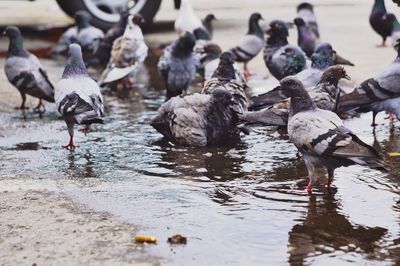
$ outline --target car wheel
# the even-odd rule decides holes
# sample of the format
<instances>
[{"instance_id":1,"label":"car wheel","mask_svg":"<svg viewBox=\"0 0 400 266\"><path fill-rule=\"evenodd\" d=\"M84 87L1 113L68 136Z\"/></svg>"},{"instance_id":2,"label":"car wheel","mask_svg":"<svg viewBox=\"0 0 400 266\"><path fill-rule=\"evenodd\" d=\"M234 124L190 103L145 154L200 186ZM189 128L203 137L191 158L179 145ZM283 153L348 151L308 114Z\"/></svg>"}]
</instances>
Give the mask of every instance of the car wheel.
<instances>
[{"instance_id":1,"label":"car wheel","mask_svg":"<svg viewBox=\"0 0 400 266\"><path fill-rule=\"evenodd\" d=\"M76 11L81 10L87 10L92 16L91 24L105 31L107 30L119 20L121 11L129 9L131 14L139 13L143 16L147 24L151 23L159 8L162 0L88 0L56 0L58 4L64 12L73 17Z\"/></svg>"}]
</instances>

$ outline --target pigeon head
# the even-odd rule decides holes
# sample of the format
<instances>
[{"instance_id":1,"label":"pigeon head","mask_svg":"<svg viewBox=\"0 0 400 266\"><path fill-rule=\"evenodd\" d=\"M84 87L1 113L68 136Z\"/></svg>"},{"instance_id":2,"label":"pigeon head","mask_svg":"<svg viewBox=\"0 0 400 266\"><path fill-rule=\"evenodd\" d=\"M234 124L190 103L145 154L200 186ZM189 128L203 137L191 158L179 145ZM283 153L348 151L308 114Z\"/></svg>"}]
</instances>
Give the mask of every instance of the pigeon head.
<instances>
[{"instance_id":1,"label":"pigeon head","mask_svg":"<svg viewBox=\"0 0 400 266\"><path fill-rule=\"evenodd\" d=\"M255 35L261 38L263 38L263 32L258 22L260 21L258 20L263 20L263 18L260 13L253 13L250 17L249 22L249 26L248 33L246 34L250 34Z\"/></svg>"},{"instance_id":2,"label":"pigeon head","mask_svg":"<svg viewBox=\"0 0 400 266\"><path fill-rule=\"evenodd\" d=\"M200 27L198 28L197 28L193 31L194 37L195 35L196 40L211 40L211 37L209 33L204 28Z\"/></svg>"},{"instance_id":3,"label":"pigeon head","mask_svg":"<svg viewBox=\"0 0 400 266\"><path fill-rule=\"evenodd\" d=\"M4 35L5 35L10 38L16 38L21 36L21 33L18 27L12 26L8 26L4 31Z\"/></svg>"},{"instance_id":4,"label":"pigeon head","mask_svg":"<svg viewBox=\"0 0 400 266\"><path fill-rule=\"evenodd\" d=\"M203 48L203 54L204 54L208 57L206 58L211 60L219 58L220 54L221 56L222 51L219 45L218 45L214 43L207 43Z\"/></svg>"},{"instance_id":5,"label":"pigeon head","mask_svg":"<svg viewBox=\"0 0 400 266\"><path fill-rule=\"evenodd\" d=\"M69 45L69 48L67 58L67 64L65 68L63 73L62 78L65 78L77 76L88 76L85 65L82 58L82 52L81 48L79 44L74 43Z\"/></svg>"},{"instance_id":6,"label":"pigeon head","mask_svg":"<svg viewBox=\"0 0 400 266\"><path fill-rule=\"evenodd\" d=\"M336 53L333 49L331 45L328 43L320 43L316 48L314 52L311 57L312 65L313 68L315 68L323 70L330 66L334 65L334 56Z\"/></svg>"},{"instance_id":7,"label":"pigeon head","mask_svg":"<svg viewBox=\"0 0 400 266\"><path fill-rule=\"evenodd\" d=\"M193 34L189 32L185 32L184 34L180 36L178 40L176 42L172 50L172 54L178 57L183 56L187 56L191 54L193 50L193 48L195 44L195 38Z\"/></svg>"},{"instance_id":8,"label":"pigeon head","mask_svg":"<svg viewBox=\"0 0 400 266\"><path fill-rule=\"evenodd\" d=\"M210 14L212 13L209 14L208 13L204 19L204 22L205 24L214 20L218 20L217 19L214 14Z\"/></svg>"},{"instance_id":9,"label":"pigeon head","mask_svg":"<svg viewBox=\"0 0 400 266\"><path fill-rule=\"evenodd\" d=\"M220 59L219 64L212 76L212 78L218 78L219 80L230 81L230 80L235 79L235 69L234 71L235 55L230 52L225 52L220 55Z\"/></svg>"},{"instance_id":10,"label":"pigeon head","mask_svg":"<svg viewBox=\"0 0 400 266\"><path fill-rule=\"evenodd\" d=\"M341 79L343 78L344 79L350 80L350 78L343 67L338 65L334 65L325 70L319 82L319 84L323 83L327 83L333 85L337 87L340 80Z\"/></svg>"},{"instance_id":11,"label":"pigeon head","mask_svg":"<svg viewBox=\"0 0 400 266\"><path fill-rule=\"evenodd\" d=\"M232 95L228 90L216 88L212 93L212 96L215 103L222 104L220 105L226 106L230 104L232 100Z\"/></svg>"},{"instance_id":12,"label":"pigeon head","mask_svg":"<svg viewBox=\"0 0 400 266\"><path fill-rule=\"evenodd\" d=\"M313 12L313 5L307 2L304 2L300 4L297 7L297 12L299 12L299 11L304 9L309 10Z\"/></svg>"},{"instance_id":13,"label":"pigeon head","mask_svg":"<svg viewBox=\"0 0 400 266\"><path fill-rule=\"evenodd\" d=\"M306 90L303 84L300 80L293 76L289 76L284 78L280 82L280 91L282 95L286 97L290 97L291 101L290 109L292 114L293 115L299 112L311 110L316 108L315 104L314 104Z\"/></svg>"},{"instance_id":14,"label":"pigeon head","mask_svg":"<svg viewBox=\"0 0 400 266\"><path fill-rule=\"evenodd\" d=\"M20 31L18 27L12 26L7 26L3 34L10 38L9 48L8 51L9 55L28 56L29 56L28 51L24 50L23 43L23 39Z\"/></svg>"},{"instance_id":15,"label":"pigeon head","mask_svg":"<svg viewBox=\"0 0 400 266\"><path fill-rule=\"evenodd\" d=\"M91 19L91 17L89 13L83 10L82 10L75 12L75 19L76 25L77 25L79 29L85 28L89 26L89 23Z\"/></svg>"},{"instance_id":16,"label":"pigeon head","mask_svg":"<svg viewBox=\"0 0 400 266\"><path fill-rule=\"evenodd\" d=\"M141 14L137 13L133 15L130 15L128 19L134 23L134 24L139 25L144 24L145 22L145 20Z\"/></svg>"},{"instance_id":17,"label":"pigeon head","mask_svg":"<svg viewBox=\"0 0 400 266\"><path fill-rule=\"evenodd\" d=\"M267 44L273 45L275 44L279 44L283 45L288 44L287 38L289 35L287 23L283 21L279 20L274 20L269 24L269 28L266 32L269 36L267 40Z\"/></svg>"},{"instance_id":18,"label":"pigeon head","mask_svg":"<svg viewBox=\"0 0 400 266\"><path fill-rule=\"evenodd\" d=\"M294 19L294 24L298 27L304 26L306 25L304 20L302 18L298 17Z\"/></svg>"}]
</instances>

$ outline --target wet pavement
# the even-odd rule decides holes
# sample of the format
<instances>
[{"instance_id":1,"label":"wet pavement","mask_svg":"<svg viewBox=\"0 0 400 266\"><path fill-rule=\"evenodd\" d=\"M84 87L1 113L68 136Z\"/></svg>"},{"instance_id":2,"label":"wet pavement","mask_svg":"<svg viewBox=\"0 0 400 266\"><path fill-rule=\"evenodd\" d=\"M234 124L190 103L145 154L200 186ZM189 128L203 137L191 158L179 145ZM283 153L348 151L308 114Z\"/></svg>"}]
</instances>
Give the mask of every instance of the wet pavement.
<instances>
[{"instance_id":1,"label":"wet pavement","mask_svg":"<svg viewBox=\"0 0 400 266\"><path fill-rule=\"evenodd\" d=\"M141 252L132 252L128 256L142 258L151 255L162 258L161 263L167 265L275 265L330 264L343 265L348 263L386 265L400 262L400 232L399 185L400 157L385 157L390 166L390 175L359 166L337 169L332 191L328 191L322 186L317 187L311 197L306 194L307 171L301 158L284 133L274 128L260 128L231 147L192 148L177 146L164 140L148 123L163 100L162 84L155 68L156 54L147 59L147 73L143 79L148 81L133 98L121 99L111 95L106 96L106 124L95 126L86 138L82 133L76 133L76 140L80 147L73 153L59 148L69 140L66 127L52 104L48 104L46 113L41 118L30 110L23 115L12 108L20 102L18 92L5 81L4 73L0 77L2 87L0 91L0 182L34 181L46 187L48 179L55 182L58 193L69 196L75 201L98 211L105 211L124 221L137 225L141 234L157 236L158 245L146 245ZM346 1L330 5L323 1L316 9L321 15L323 36L334 36L334 47L344 55L355 61L356 68L347 68L355 84L362 81L396 56L392 48L378 49L373 46L380 41L369 29L364 18L371 8L363 1L355 1L351 4ZM370 126L372 117L370 113L346 120L345 124L362 139L383 153L400 152L400 123L389 124L384 114L378 115L378 125L374 132ZM231 11L224 13L216 25L216 42L220 40L225 48L229 48L245 29L245 19L231 15L238 10L236 0ZM265 6L265 17L277 16L276 10L282 10L282 18L293 16L295 3L284 2ZM65 62L41 59L53 82L59 79ZM171 33L150 33L146 37L154 48L176 36ZM177 232L189 238L186 246L170 246L166 239ZM362 34L350 37L345 32L338 36L335 28L342 28L345 23L352 30L359 27ZM251 65L262 77L268 73L258 57ZM45 47L52 42L35 44L36 40L27 38L27 47ZM349 9L358 15L357 19L344 16ZM237 34L225 39L223 33L233 33ZM218 6L215 10L216 16L224 8ZM1 48L7 47L6 40L1 40ZM252 1L259 7L264 7L260 1ZM198 8L202 15L210 10ZM0 59L0 66L4 66L4 59ZM29 98L29 105L37 103ZM337 11L335 16L331 14L333 9ZM342 22L337 16L343 14Z\"/></svg>"}]
</instances>

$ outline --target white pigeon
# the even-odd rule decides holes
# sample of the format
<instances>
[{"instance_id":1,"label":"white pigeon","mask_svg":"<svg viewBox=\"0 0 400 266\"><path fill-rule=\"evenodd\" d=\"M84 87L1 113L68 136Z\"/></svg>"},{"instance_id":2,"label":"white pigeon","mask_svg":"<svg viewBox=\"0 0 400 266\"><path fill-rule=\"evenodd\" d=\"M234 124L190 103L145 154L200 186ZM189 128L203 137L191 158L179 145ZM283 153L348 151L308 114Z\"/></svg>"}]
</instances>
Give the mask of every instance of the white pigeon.
<instances>
[{"instance_id":1,"label":"white pigeon","mask_svg":"<svg viewBox=\"0 0 400 266\"><path fill-rule=\"evenodd\" d=\"M339 167L357 164L386 171L385 166L378 153L375 149L362 141L353 133L345 127L341 119L333 112L317 108L315 104L310 97L300 80L294 77L286 77L280 81L282 92L290 97L290 108L288 126L288 134L291 141L303 155L306 166L308 170L310 181L306 189L310 192L318 177L327 173L328 177L327 187L329 188L334 177L334 170Z\"/></svg>"},{"instance_id":2,"label":"white pigeon","mask_svg":"<svg viewBox=\"0 0 400 266\"><path fill-rule=\"evenodd\" d=\"M104 84L120 80L135 72L142 65L148 54L148 47L145 42L141 28L138 25L143 22L142 16L138 14L129 16L127 25L123 35L115 40L112 48L110 60L100 79L99 84Z\"/></svg>"},{"instance_id":3,"label":"white pigeon","mask_svg":"<svg viewBox=\"0 0 400 266\"><path fill-rule=\"evenodd\" d=\"M69 49L67 63L61 79L55 87L55 100L58 111L61 113L67 125L70 138L69 144L63 147L67 149L74 150L76 146L73 141L74 133L74 124L85 125L85 127L82 131L86 134L89 130L89 126L93 123L102 123L104 122L102 117L104 113L103 97L100 92L100 88L94 80L89 77L84 63L82 59L82 54L81 47L77 44L70 44Z\"/></svg>"},{"instance_id":4,"label":"white pigeon","mask_svg":"<svg viewBox=\"0 0 400 266\"><path fill-rule=\"evenodd\" d=\"M190 0L182 0L180 8L178 17L175 22L174 27L175 27L175 31L180 35L184 32L189 32L193 33L194 30L198 28L202 28L204 27L199 17L197 17L193 10Z\"/></svg>"},{"instance_id":5,"label":"white pigeon","mask_svg":"<svg viewBox=\"0 0 400 266\"><path fill-rule=\"evenodd\" d=\"M25 109L26 94L39 98L39 103L36 108L39 112L41 107L45 107L41 100L45 100L49 102L54 102L54 88L48 78L47 74L37 57L24 49L22 36L19 29L13 26L8 26L3 33L9 37L10 41L8 52L4 68L7 78L20 92L22 99L22 104L16 109Z\"/></svg>"}]
</instances>

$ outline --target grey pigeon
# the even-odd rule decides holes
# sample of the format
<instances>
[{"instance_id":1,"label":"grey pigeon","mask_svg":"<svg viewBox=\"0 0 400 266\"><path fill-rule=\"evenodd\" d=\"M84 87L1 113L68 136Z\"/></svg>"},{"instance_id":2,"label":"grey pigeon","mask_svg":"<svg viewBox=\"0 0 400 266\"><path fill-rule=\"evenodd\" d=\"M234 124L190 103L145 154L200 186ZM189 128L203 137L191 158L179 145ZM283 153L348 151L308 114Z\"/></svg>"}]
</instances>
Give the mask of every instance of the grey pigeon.
<instances>
[{"instance_id":1,"label":"grey pigeon","mask_svg":"<svg viewBox=\"0 0 400 266\"><path fill-rule=\"evenodd\" d=\"M318 39L315 35L306 24L304 20L303 19L298 17L294 19L294 23L297 27L298 35L298 44L308 57L311 57L317 45Z\"/></svg>"},{"instance_id":2,"label":"grey pigeon","mask_svg":"<svg viewBox=\"0 0 400 266\"><path fill-rule=\"evenodd\" d=\"M263 48L264 44L263 32L259 24L259 20L263 19L259 13L253 13L250 17L249 21L249 25L247 34L243 37L235 47L230 49L230 50L235 56L237 62L244 62L244 73L245 77L251 75L247 67L248 62L254 58Z\"/></svg>"},{"instance_id":3,"label":"grey pigeon","mask_svg":"<svg viewBox=\"0 0 400 266\"><path fill-rule=\"evenodd\" d=\"M390 64L386 66L371 78L368 79L363 82L350 93L340 97L339 112L343 112L351 110L355 110L361 112L373 111L373 119L372 126L376 126L375 119L378 112L385 111L392 113L400 120L400 42L396 45L397 53L398 53L396 59Z\"/></svg>"},{"instance_id":4,"label":"grey pigeon","mask_svg":"<svg viewBox=\"0 0 400 266\"><path fill-rule=\"evenodd\" d=\"M84 63L82 59L82 54L81 47L77 44L71 44L69 47L67 62L61 79L57 84L55 88L55 98L57 109L63 117L67 125L70 138L69 144L63 147L67 149L74 150L76 146L73 141L74 133L74 124L85 125L85 128L81 131L87 133L91 124L96 123L103 123L104 108L103 99L99 87L95 81L89 77Z\"/></svg>"},{"instance_id":5,"label":"grey pigeon","mask_svg":"<svg viewBox=\"0 0 400 266\"><path fill-rule=\"evenodd\" d=\"M307 90L312 100L318 108L335 112L337 111L338 102L338 98L340 94L340 88L337 86L341 78L350 79L343 67L336 65L330 67L325 71L317 85L315 87L307 88ZM254 112L246 112L239 115L240 120L247 125L279 126L286 126L289 118L290 99L286 99L267 108ZM280 90L280 93L284 94L284 91ZM288 95L283 95L283 97L288 97Z\"/></svg>"},{"instance_id":6,"label":"grey pigeon","mask_svg":"<svg viewBox=\"0 0 400 266\"><path fill-rule=\"evenodd\" d=\"M91 16L88 12L81 10L76 13L75 17L77 26L77 43L81 46L83 54L89 58L91 58L98 47L100 42L104 37L103 31L95 27L90 25Z\"/></svg>"},{"instance_id":7,"label":"grey pigeon","mask_svg":"<svg viewBox=\"0 0 400 266\"><path fill-rule=\"evenodd\" d=\"M192 33L186 32L169 46L165 48L163 55L159 58L158 66L159 70L163 77L166 85L167 93L166 95L167 99L181 94L187 90L195 76L196 70L196 63L192 54L195 43L195 39Z\"/></svg>"},{"instance_id":8,"label":"grey pigeon","mask_svg":"<svg viewBox=\"0 0 400 266\"><path fill-rule=\"evenodd\" d=\"M225 52L220 55L219 64L213 75L211 79L207 81L202 91L203 94L212 94L212 92L218 89L228 90L232 94L233 100L232 98L231 108L237 113L242 113L247 110L247 106L248 104L246 94L246 90L247 86L245 82L241 80L236 80L236 72L234 66L234 60L235 58L233 54L229 52Z\"/></svg>"},{"instance_id":9,"label":"grey pigeon","mask_svg":"<svg viewBox=\"0 0 400 266\"><path fill-rule=\"evenodd\" d=\"M382 44L377 47L385 47L385 43L387 38L391 35L392 29L391 24L389 20L385 19L385 16L387 13L385 5L384 0L375 0L374 3L369 19L370 24L374 31L379 34L382 38Z\"/></svg>"},{"instance_id":10,"label":"grey pigeon","mask_svg":"<svg viewBox=\"0 0 400 266\"><path fill-rule=\"evenodd\" d=\"M202 21L202 23L204 27L207 31L211 38L212 38L213 34L213 30L212 21L217 20L217 19L214 14L207 14L205 18Z\"/></svg>"},{"instance_id":11,"label":"grey pigeon","mask_svg":"<svg viewBox=\"0 0 400 266\"><path fill-rule=\"evenodd\" d=\"M117 82L117 88L122 89L125 87L131 88L132 86L130 79L131 75L135 76L140 67L144 62L148 54L148 47L145 42L142 31L138 24L143 22L142 16L138 14L130 15L124 34L116 39L114 42L109 63L103 72L98 83L102 85L113 82Z\"/></svg>"},{"instance_id":12,"label":"grey pigeon","mask_svg":"<svg viewBox=\"0 0 400 266\"><path fill-rule=\"evenodd\" d=\"M311 67L307 68L300 72L295 75L295 77L302 81L305 87L312 87L316 85L319 81L322 75L326 69L334 64L334 60L335 52L332 47L329 43L320 43L317 47L311 58ZM258 110L269 105L274 104L281 101L286 98L280 93L280 88L279 86L267 92L251 98L251 101L249 106L249 110Z\"/></svg>"},{"instance_id":13,"label":"grey pigeon","mask_svg":"<svg viewBox=\"0 0 400 266\"><path fill-rule=\"evenodd\" d=\"M90 63L88 61L88 65L106 65L109 61L114 40L123 35L124 31L125 31L128 19L131 14L127 11L122 13L121 13L119 22L112 27L108 30L104 36L104 38L100 41L96 50L93 58Z\"/></svg>"},{"instance_id":14,"label":"grey pigeon","mask_svg":"<svg viewBox=\"0 0 400 266\"><path fill-rule=\"evenodd\" d=\"M263 58L266 65L269 71L275 78L279 80L287 76L296 74L307 68L306 56L302 50L299 47L289 44L287 39L289 35L287 25L284 21L278 20L274 20L269 23L269 28L267 31L268 37L265 43Z\"/></svg>"},{"instance_id":15,"label":"grey pigeon","mask_svg":"<svg viewBox=\"0 0 400 266\"><path fill-rule=\"evenodd\" d=\"M316 17L314 13L314 9L313 5L307 2L303 2L297 6L297 17L298 17L302 18L305 22L310 31L316 36L314 37L320 38L319 29Z\"/></svg>"},{"instance_id":16,"label":"grey pigeon","mask_svg":"<svg viewBox=\"0 0 400 266\"><path fill-rule=\"evenodd\" d=\"M384 164L376 150L362 141L348 129L344 125L341 119L334 113L330 111L319 109L311 99L300 80L293 77L288 77L281 80L281 87L283 92L291 98L290 111L288 125L288 134L290 140L302 154L309 174L310 181L307 187L307 191L311 192L313 186L321 174L328 174L328 178L327 187L329 188L334 177L334 170L339 167L357 164L386 171Z\"/></svg>"},{"instance_id":17,"label":"grey pigeon","mask_svg":"<svg viewBox=\"0 0 400 266\"><path fill-rule=\"evenodd\" d=\"M50 55L54 56L61 55L66 55L66 54L68 50L69 44L76 43L77 41L78 31L78 27L79 26L75 25L66 30L61 36L58 41L56 45L51 49L50 54Z\"/></svg>"},{"instance_id":18,"label":"grey pigeon","mask_svg":"<svg viewBox=\"0 0 400 266\"><path fill-rule=\"evenodd\" d=\"M230 108L232 96L229 91L222 89L215 89L212 94L200 94L196 93L191 95L173 97L166 102L159 108L158 113L152 120L151 125L154 128L167 139L182 145L190 146L203 147L209 145L221 145L235 141L238 135L238 128L232 122L232 117L236 115Z\"/></svg>"},{"instance_id":19,"label":"grey pigeon","mask_svg":"<svg viewBox=\"0 0 400 266\"><path fill-rule=\"evenodd\" d=\"M35 109L40 110L41 107L45 107L41 100L45 100L49 102L54 102L54 88L49 79L45 70L44 70L37 57L24 49L23 38L18 27L10 26L5 29L4 34L10 39L8 52L4 68L7 79L17 88L20 93L23 101L18 109L25 109L26 94L34 97L39 98L39 103Z\"/></svg>"}]
</instances>

